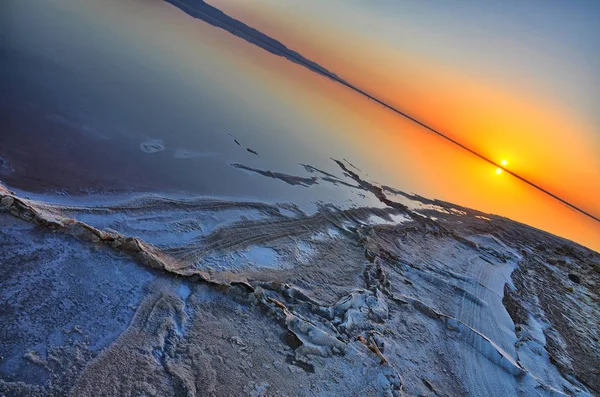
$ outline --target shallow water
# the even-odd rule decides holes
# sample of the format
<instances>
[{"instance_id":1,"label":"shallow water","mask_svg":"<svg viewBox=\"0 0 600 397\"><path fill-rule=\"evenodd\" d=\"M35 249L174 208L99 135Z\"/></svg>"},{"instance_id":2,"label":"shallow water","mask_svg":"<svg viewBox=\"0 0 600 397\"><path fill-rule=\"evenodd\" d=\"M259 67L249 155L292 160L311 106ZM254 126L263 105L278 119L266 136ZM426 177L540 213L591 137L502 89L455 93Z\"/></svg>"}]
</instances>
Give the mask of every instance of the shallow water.
<instances>
[{"instance_id":1,"label":"shallow water","mask_svg":"<svg viewBox=\"0 0 600 397\"><path fill-rule=\"evenodd\" d=\"M507 216L598 249L600 245L600 228L597 223L571 211L510 177L495 178L489 166L377 108L337 86L332 82L251 45L229 33L192 18L163 1L108 1L100 3L60 0L39 3L8 0L5 5L0 42L1 74L0 119L5 129L0 136L0 179L9 185L27 191L70 194L138 191L155 191L219 197L249 197L265 201L291 201L307 209L320 202L342 206L381 205L372 197L340 183L352 183L330 158L347 159L359 168L363 177L404 190ZM340 178L333 182L321 170ZM308 163L317 170L301 166Z\"/></svg>"}]
</instances>

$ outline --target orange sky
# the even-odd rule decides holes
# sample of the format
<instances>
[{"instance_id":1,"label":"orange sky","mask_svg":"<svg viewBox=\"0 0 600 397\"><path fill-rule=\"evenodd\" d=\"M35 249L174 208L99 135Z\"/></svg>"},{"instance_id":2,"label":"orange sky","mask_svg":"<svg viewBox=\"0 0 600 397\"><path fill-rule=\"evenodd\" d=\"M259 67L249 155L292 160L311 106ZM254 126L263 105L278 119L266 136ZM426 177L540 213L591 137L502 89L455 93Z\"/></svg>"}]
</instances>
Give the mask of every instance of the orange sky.
<instances>
[{"instance_id":1,"label":"orange sky","mask_svg":"<svg viewBox=\"0 0 600 397\"><path fill-rule=\"evenodd\" d=\"M421 54L383 46L358 32L343 29L312 15L286 12L286 7L261 6L260 2L238 2L214 0L213 4L232 16L277 39L353 84L445 133L495 161L508 160L507 168L596 215L600 215L600 161L591 125L568 108L560 108L560 101L538 94L527 87L475 76ZM600 229L595 221L576 214L565 206L506 174L496 176L493 168L470 155L449 149L449 144L353 93L295 65L293 71L288 70L279 78L295 80L294 95L298 105L330 125L332 131L340 130L340 122L345 125L342 139L352 144L371 163L361 165L388 179L379 182L392 184L404 182L418 193L455 202L483 210L503 215L600 248ZM402 155L404 163L415 164L419 169L393 169ZM286 83L271 77L271 84L282 88ZM429 158L429 165L423 166L423 157ZM266 73L273 73L272 64Z\"/></svg>"},{"instance_id":2,"label":"orange sky","mask_svg":"<svg viewBox=\"0 0 600 397\"><path fill-rule=\"evenodd\" d=\"M229 14L279 40L364 90L498 162L503 158L509 161L508 168L595 215L600 216L600 157L591 125L555 100L539 94L519 84L474 76L447 63L403 48L392 48L370 39L360 30L348 30L314 14L290 13L288 7L256 2L236 2L224 0L213 0L213 4Z\"/></svg>"},{"instance_id":3,"label":"orange sky","mask_svg":"<svg viewBox=\"0 0 600 397\"><path fill-rule=\"evenodd\" d=\"M210 100L224 101L231 110L229 117L242 120L240 130L230 131L240 137L248 117L256 117L268 129L273 127L282 133L263 138L277 149L271 153L259 149L265 162L272 156L287 159L290 168L276 170L298 172L298 163L322 158L330 166L329 157L347 158L362 169L367 178L406 191L509 217L600 250L600 224L577 213L505 173L496 176L495 168L343 86L203 22L195 20L168 4L157 1L150 10L143 2L144 15L134 12L124 15L119 7L102 15L89 7L82 8L99 27L118 38L123 53L135 53L135 58L147 68L155 68L166 76L169 86L179 87L178 96L189 102L211 90ZM586 125L578 126L577 118L545 98L531 98L531 92L466 74L455 68L445 66L421 54L392 50L351 31L329 27L317 18L312 20L309 30L302 14L287 14L278 9L243 6L250 3L215 0L215 4L231 15L274 37L358 86L452 136L497 161L507 158L509 168L595 213L600 215L600 166L585 132ZM261 129L247 134L253 146L261 143ZM584 131L573 135L567 132L576 127ZM568 145L563 144L565 135L569 137Z\"/></svg>"}]
</instances>

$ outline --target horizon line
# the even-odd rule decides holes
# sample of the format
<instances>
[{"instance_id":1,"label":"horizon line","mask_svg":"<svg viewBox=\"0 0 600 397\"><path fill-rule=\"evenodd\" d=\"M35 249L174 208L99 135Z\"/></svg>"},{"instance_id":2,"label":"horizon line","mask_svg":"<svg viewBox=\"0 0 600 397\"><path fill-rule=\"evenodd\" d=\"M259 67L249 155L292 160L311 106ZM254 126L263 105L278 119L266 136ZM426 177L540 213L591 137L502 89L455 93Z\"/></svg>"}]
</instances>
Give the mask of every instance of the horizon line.
<instances>
[{"instance_id":1,"label":"horizon line","mask_svg":"<svg viewBox=\"0 0 600 397\"><path fill-rule=\"evenodd\" d=\"M207 3L203 0L199 0L207 7L216 10L221 14L247 28L251 31L246 31L229 23L207 13L201 9L196 8L186 2L186 0L164 0L166 1L194 18L203 20L206 23L210 23L203 19L195 17L181 7L177 7L175 2L183 4L187 7L210 18L231 29L230 33L237 37L244 39L262 49L266 50L263 46L271 47L275 52L283 52L288 60L293 60L312 71L322 75L381 105L394 113L411 121L442 138L488 163L500 169L532 187L551 197L565 205L571 209L600 223L600 218L575 205L535 183L506 168L502 165L484 155L452 138L444 133L428 125L423 122L370 94L366 91L348 82L319 64L313 62L304 57L299 53L290 49L282 43L276 39L263 33L228 15L219 9ZM281 45L282 49L275 46L256 36L252 31L258 32L266 38L270 39ZM250 40L235 33L236 30L250 37ZM261 47L251 40L253 40L260 42ZM320 69L313 65L319 65Z\"/></svg>"}]
</instances>

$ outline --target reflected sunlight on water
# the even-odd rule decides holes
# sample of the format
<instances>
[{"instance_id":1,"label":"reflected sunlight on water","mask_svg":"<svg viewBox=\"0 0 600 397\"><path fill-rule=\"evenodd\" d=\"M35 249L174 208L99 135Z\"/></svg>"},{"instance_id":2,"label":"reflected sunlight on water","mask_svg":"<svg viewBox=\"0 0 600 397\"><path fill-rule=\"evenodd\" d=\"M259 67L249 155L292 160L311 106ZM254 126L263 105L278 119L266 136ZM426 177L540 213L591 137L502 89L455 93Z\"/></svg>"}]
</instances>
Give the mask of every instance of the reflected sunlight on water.
<instances>
[{"instance_id":1,"label":"reflected sunlight on water","mask_svg":"<svg viewBox=\"0 0 600 397\"><path fill-rule=\"evenodd\" d=\"M140 164L139 175L146 173L158 188L174 188L202 194L251 196L276 200L355 200L354 196L323 186L290 188L277 181L266 181L229 166L236 161L255 168L305 176L306 172L299 164L308 164L329 172L340 172L330 158L345 158L357 166L365 178L406 191L502 215L600 249L600 225L489 165L334 82L247 43L229 33L193 19L171 5L160 1L129 1L85 2L62 0L33 5L11 0L7 8L14 23L4 27L8 33L0 43L13 51L3 68L13 78L10 89L20 93L10 104L2 103L4 108L19 108L25 113L59 113L105 137L107 147L124 149L105 155L112 160ZM491 149L491 157L512 169L520 170L526 160L508 151L502 155ZM44 134L24 128L25 121L15 120L19 134ZM160 142L160 149L141 152L144 142ZM37 139L38 144L52 150L53 140ZM483 147L489 143L483 138L472 141ZM587 197L585 202L594 203L597 198ZM117 182L121 175L111 175ZM34 101L38 107L27 107Z\"/></svg>"}]
</instances>

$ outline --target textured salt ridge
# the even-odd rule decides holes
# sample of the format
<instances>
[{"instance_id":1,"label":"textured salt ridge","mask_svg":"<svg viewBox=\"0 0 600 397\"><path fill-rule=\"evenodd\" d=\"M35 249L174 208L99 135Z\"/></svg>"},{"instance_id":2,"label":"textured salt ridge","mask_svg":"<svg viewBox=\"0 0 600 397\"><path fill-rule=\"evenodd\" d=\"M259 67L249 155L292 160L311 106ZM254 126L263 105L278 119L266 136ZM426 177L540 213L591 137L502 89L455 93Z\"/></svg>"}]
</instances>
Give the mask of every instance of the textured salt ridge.
<instances>
[{"instance_id":1,"label":"textured salt ridge","mask_svg":"<svg viewBox=\"0 0 600 397\"><path fill-rule=\"evenodd\" d=\"M331 354L344 354L348 347L346 343L316 326L307 319L294 313L278 300L264 296L264 286L256 288L244 280L216 280L207 273L182 264L163 253L155 247L146 243L135 237L127 237L115 232L105 232L74 219L62 217L57 213L42 210L36 207L35 202L16 197L1 184L0 191L3 195L0 199L0 210L8 211L14 216L37 225L46 227L51 230L60 231L84 241L95 243L101 243L113 249L129 254L140 263L154 269L163 270L176 275L188 277L221 287L239 286L254 294L258 300L277 313L280 308L286 327L303 343L300 354L318 354L326 357ZM399 373L395 371L390 375L394 380L395 390L402 394L402 384ZM297 296L302 295L291 287L275 285L273 289L282 288L288 291L289 296Z\"/></svg>"},{"instance_id":2,"label":"textured salt ridge","mask_svg":"<svg viewBox=\"0 0 600 397\"><path fill-rule=\"evenodd\" d=\"M194 274L179 267L177 263L166 256L156 248L134 237L127 237L117 233L103 231L71 218L64 217L57 213L42 210L36 207L34 202L22 199L12 195L3 186L2 191L5 195L0 200L0 209L8 211L13 215L26 221L71 235L81 240L96 243L102 243L113 249L127 253L143 264L152 268L164 270L176 274L184 276L196 275L208 282L212 281L200 272Z\"/></svg>"},{"instance_id":3,"label":"textured salt ridge","mask_svg":"<svg viewBox=\"0 0 600 397\"><path fill-rule=\"evenodd\" d=\"M85 241L105 244L114 249L128 253L141 263L152 268L163 270L182 276L197 276L203 281L210 283L224 284L213 279L206 273L180 264L154 247L136 238L123 236L113 232L105 232L73 219L63 217L37 209L33 203L29 203L8 194L2 198L3 208L8 210L13 215L30 222L64 232ZM332 352L343 352L346 347L344 343L289 311L283 304L271 298L264 299L262 286L257 290L252 286L242 281L237 281L234 283L242 283L260 299L266 304L271 304L281 308L285 317L285 322L289 330L295 334L302 341L305 350L325 356ZM429 315L445 319L447 326L459 331L466 329L477 334L499 353L500 357L508 361L513 365L506 368L512 373L520 374L524 371L509 357L484 336L471 329L450 316L439 314L418 301L414 300L413 305L419 310ZM353 307L342 302L328 310L333 311ZM504 360L500 359L498 364L503 365ZM483 350L482 354L486 355L487 351ZM285 286L288 291L292 287Z\"/></svg>"},{"instance_id":4,"label":"textured salt ridge","mask_svg":"<svg viewBox=\"0 0 600 397\"><path fill-rule=\"evenodd\" d=\"M136 238L124 236L114 232L105 232L71 218L64 218L57 214L38 209L33 202L28 202L11 195L4 189L5 196L1 199L3 209L8 210L13 215L30 222L47 227L54 230L59 230L85 241L105 244L114 249L128 253L141 263L155 269L165 270L171 273L187 277L194 276L205 282L221 285L225 283L214 280L206 273L180 264L164 254L156 248ZM285 285L281 286L265 285L256 288L244 281L235 281L234 284L242 285L255 295L259 301L268 306L281 309L286 326L303 344L298 354L317 354L325 357L331 354L344 354L349 346L339 337L322 330L307 319L293 313L285 305L276 299L265 296L265 287L269 287L273 290L282 289L287 292L288 296L303 296L292 287ZM327 318L332 319L335 312L348 312L352 309L368 306L365 299L356 299L363 296L360 294L344 299L336 305L328 308L320 307L319 311L328 312ZM351 315L346 314L346 320L340 325L342 329L352 329L352 319ZM402 381L398 371L394 370L393 374L398 390L401 390ZM328 217L318 216L316 222L326 222ZM386 316L387 307L378 309L383 312L379 316Z\"/></svg>"},{"instance_id":5,"label":"textured salt ridge","mask_svg":"<svg viewBox=\"0 0 600 397\"><path fill-rule=\"evenodd\" d=\"M276 283L249 283L243 278L236 278L229 274L219 279L188 265L183 265L156 248L136 238L127 237L115 232L106 232L70 218L61 217L59 209L18 198L2 187L3 196L0 201L2 208L22 219L73 235L85 241L105 244L113 249L128 253L145 265L179 275L189 277L217 286L232 286L246 290L282 319L285 325L302 343L299 355L318 355L326 357L335 354L345 354L348 350L357 348L356 343L352 343L352 329L366 320L362 316L368 311L370 317L383 319L387 317L387 307L381 291L386 289L385 282L381 283L381 276L365 274L365 278L375 280L370 286L372 290L355 292L329 307L309 297L301 291L289 285ZM438 320L448 329L459 334L483 356L516 377L530 376L523 367L498 345L481 333L452 316L438 312L420 300L401 295L388 297L397 302L410 305L428 317ZM463 238L432 221L406 210L431 233L446 235L472 247L478 247L477 242ZM341 318L335 329L325 330L300 313L307 308L297 306L308 306L309 313L318 315L329 321ZM389 364L370 335L358 335L360 343L382 358L382 363ZM379 269L379 254L373 256L365 243L365 256L374 264L371 269ZM402 382L397 370L391 368L390 378L400 391ZM307 223L307 228L314 229L328 222L327 216L313 224ZM262 241L258 240L234 243L225 248L230 249ZM216 234L213 241L226 240L227 235ZM134 209L138 204L126 204L119 207ZM381 191L372 186L364 185L382 195ZM354 173L358 183L363 183L358 176ZM368 215L369 210L365 209L362 216ZM361 214L357 212L354 216L359 220ZM290 304L298 310L290 309ZM298 229L297 224L291 229ZM383 195L382 201L388 199Z\"/></svg>"}]
</instances>

